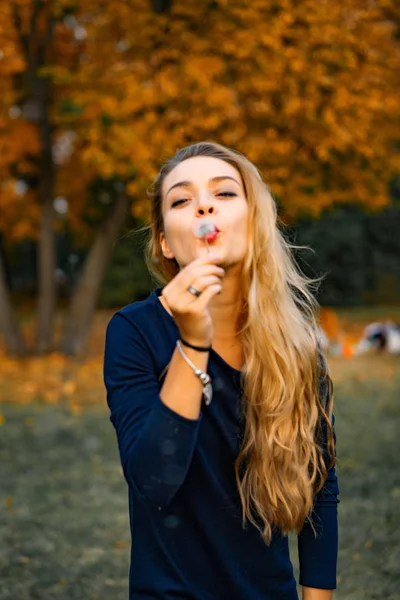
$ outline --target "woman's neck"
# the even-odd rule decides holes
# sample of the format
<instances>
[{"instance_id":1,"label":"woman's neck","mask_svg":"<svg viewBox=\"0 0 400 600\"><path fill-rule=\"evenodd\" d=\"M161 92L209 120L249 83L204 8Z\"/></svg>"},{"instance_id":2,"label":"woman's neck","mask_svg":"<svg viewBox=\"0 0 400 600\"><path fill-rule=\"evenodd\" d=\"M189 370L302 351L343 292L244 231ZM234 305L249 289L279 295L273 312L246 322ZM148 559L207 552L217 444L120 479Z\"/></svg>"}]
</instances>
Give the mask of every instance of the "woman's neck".
<instances>
[{"instance_id":1,"label":"woman's neck","mask_svg":"<svg viewBox=\"0 0 400 600\"><path fill-rule=\"evenodd\" d=\"M241 293L241 278L230 276L228 272L223 279L223 287L221 293L213 297L209 305L211 315L214 329L214 338L218 339L222 342L231 340L237 335L238 319L242 311L243 301Z\"/></svg>"}]
</instances>

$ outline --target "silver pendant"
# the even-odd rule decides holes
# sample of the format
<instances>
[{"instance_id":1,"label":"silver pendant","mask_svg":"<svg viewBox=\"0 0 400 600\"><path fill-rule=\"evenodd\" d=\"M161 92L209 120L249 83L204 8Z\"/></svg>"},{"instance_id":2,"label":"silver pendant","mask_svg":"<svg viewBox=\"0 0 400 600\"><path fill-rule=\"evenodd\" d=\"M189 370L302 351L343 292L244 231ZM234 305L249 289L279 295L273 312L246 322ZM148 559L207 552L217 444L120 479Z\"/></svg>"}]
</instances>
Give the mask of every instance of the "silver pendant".
<instances>
[{"instance_id":1,"label":"silver pendant","mask_svg":"<svg viewBox=\"0 0 400 600\"><path fill-rule=\"evenodd\" d=\"M211 401L212 401L213 391L211 382L210 382L206 384L203 389L203 394L205 401L206 406L210 405Z\"/></svg>"}]
</instances>

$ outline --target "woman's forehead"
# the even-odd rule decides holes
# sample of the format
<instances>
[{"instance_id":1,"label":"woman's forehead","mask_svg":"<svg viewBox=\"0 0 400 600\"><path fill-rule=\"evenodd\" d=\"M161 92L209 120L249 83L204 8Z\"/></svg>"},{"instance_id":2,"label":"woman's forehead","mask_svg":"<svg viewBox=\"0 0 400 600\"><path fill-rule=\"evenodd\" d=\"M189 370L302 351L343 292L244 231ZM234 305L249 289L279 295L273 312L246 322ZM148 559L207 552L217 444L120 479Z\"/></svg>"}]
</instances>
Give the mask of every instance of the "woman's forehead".
<instances>
[{"instance_id":1,"label":"woman's forehead","mask_svg":"<svg viewBox=\"0 0 400 600\"><path fill-rule=\"evenodd\" d=\"M181 181L190 181L196 184L205 184L211 179L215 177L225 176L234 177L240 184L241 176L237 169L230 164L221 159L212 157L199 156L187 159L178 164L166 177L163 183L163 196L171 186Z\"/></svg>"}]
</instances>

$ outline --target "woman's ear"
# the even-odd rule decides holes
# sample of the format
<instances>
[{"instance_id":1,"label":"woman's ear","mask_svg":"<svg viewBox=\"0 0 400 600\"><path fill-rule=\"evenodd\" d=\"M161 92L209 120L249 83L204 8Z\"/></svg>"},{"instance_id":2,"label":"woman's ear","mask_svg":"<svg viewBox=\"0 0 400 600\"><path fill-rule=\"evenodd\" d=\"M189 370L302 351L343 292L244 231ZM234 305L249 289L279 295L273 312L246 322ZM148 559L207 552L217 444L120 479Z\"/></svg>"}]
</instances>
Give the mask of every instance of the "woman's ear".
<instances>
[{"instance_id":1,"label":"woman's ear","mask_svg":"<svg viewBox=\"0 0 400 600\"><path fill-rule=\"evenodd\" d=\"M164 232L160 232L160 244L164 257L168 259L173 259L174 255L171 249L170 248L168 243Z\"/></svg>"}]
</instances>

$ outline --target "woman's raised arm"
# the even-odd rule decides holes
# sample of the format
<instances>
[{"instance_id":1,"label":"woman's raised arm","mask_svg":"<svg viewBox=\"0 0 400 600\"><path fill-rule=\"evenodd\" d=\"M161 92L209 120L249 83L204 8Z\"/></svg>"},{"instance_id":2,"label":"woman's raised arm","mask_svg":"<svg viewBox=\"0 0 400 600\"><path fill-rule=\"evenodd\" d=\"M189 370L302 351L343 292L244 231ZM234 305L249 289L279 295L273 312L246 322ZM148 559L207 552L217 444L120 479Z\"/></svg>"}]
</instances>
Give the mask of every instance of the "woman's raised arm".
<instances>
[{"instance_id":1,"label":"woman's raised arm","mask_svg":"<svg viewBox=\"0 0 400 600\"><path fill-rule=\"evenodd\" d=\"M104 380L107 392L107 401L111 412L110 419L116 430L123 472L129 485L145 499L161 506L168 505L185 479L196 443L201 417L200 411L202 387L198 379L190 368L180 356L173 355L167 377L173 377L179 367L178 362L182 361L179 380L179 385L170 385L168 395L174 394L177 406L191 404L197 407L192 412L193 418L187 417L166 405L160 398L160 387L149 347L136 325L123 313L117 312L107 326L104 365Z\"/></svg>"}]
</instances>

